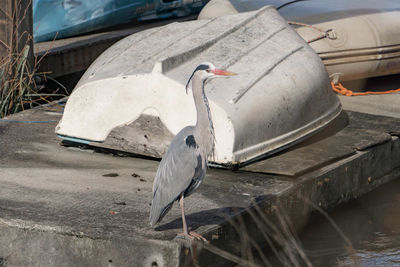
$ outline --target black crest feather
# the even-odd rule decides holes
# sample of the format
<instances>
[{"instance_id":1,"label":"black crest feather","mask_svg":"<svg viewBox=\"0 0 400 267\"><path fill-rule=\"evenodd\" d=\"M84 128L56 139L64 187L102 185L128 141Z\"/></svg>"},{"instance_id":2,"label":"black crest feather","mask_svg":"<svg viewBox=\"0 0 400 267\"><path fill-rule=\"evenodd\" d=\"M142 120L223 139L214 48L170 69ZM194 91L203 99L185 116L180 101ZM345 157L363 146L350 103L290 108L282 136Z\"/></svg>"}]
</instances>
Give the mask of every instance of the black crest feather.
<instances>
[{"instance_id":1,"label":"black crest feather","mask_svg":"<svg viewBox=\"0 0 400 267\"><path fill-rule=\"evenodd\" d=\"M188 86L192 78L196 71L201 70L206 70L210 68L210 66L205 64L200 64L200 65L196 67L196 68L191 75L186 85L185 90L186 88L186 94L187 92Z\"/></svg>"}]
</instances>

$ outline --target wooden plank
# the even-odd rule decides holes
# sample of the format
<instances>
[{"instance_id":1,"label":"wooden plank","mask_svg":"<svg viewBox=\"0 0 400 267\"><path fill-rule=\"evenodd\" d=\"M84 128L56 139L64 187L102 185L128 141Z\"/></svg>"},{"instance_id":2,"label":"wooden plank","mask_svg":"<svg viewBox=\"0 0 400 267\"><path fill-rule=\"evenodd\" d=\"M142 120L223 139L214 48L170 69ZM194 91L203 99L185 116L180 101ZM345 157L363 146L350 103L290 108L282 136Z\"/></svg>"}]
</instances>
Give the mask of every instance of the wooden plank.
<instances>
[{"instance_id":1,"label":"wooden plank","mask_svg":"<svg viewBox=\"0 0 400 267\"><path fill-rule=\"evenodd\" d=\"M357 128L364 129L372 129L377 130L391 134L391 135L400 136L400 120L397 118L383 116L373 115L365 113L353 112L347 112L350 120L352 122L352 126Z\"/></svg>"},{"instance_id":2,"label":"wooden plank","mask_svg":"<svg viewBox=\"0 0 400 267\"><path fill-rule=\"evenodd\" d=\"M265 173L295 177L356 153L357 150L365 150L373 146L387 142L391 140L390 130L386 129L394 129L396 124L391 120L387 121L387 128L384 127L384 123L378 128L383 119L374 123L373 116L370 118L356 114L349 114L349 125L330 136L323 138L319 138L319 135L326 136L326 131L318 134L313 138L315 142L309 140L289 150L272 157L262 160L241 168L241 170L254 172Z\"/></svg>"}]
</instances>

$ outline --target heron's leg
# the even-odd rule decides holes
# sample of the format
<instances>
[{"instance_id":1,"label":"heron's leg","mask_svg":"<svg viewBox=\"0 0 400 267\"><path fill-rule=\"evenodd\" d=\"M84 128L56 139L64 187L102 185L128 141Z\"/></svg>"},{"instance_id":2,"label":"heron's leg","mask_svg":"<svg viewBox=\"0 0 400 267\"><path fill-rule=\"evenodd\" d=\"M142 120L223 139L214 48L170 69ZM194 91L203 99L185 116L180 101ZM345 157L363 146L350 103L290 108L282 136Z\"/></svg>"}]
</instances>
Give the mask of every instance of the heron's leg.
<instances>
[{"instance_id":1,"label":"heron's leg","mask_svg":"<svg viewBox=\"0 0 400 267\"><path fill-rule=\"evenodd\" d=\"M188 238L189 234L187 227L184 211L184 194L181 194L181 196L179 202L181 210L181 214L183 227L183 234L187 236Z\"/></svg>"},{"instance_id":2,"label":"heron's leg","mask_svg":"<svg viewBox=\"0 0 400 267\"><path fill-rule=\"evenodd\" d=\"M183 192L180 197L179 203L181 208L181 214L183 226L183 235L184 236L189 239L196 238L203 241L207 242L207 240L202 236L192 231L189 232L188 230L184 212L184 197ZM182 234L177 235L179 236L182 235Z\"/></svg>"}]
</instances>

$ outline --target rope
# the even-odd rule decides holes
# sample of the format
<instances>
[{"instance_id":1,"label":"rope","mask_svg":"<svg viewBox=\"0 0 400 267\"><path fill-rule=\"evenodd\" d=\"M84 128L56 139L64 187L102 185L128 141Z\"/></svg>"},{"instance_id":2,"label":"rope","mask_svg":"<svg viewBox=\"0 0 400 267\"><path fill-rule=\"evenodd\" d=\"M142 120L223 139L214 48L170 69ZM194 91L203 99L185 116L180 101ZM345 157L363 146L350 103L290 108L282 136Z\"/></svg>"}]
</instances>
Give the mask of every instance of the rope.
<instances>
[{"instance_id":1,"label":"rope","mask_svg":"<svg viewBox=\"0 0 400 267\"><path fill-rule=\"evenodd\" d=\"M317 31L321 33L322 34L310 40L305 41L308 43L311 43L322 39L327 38L332 40L337 39L336 33L333 29L329 29L325 31L324 31L319 28L312 25L307 24L298 22L290 21L288 21L288 24L291 25L295 25L299 26L308 27Z\"/></svg>"},{"instance_id":2,"label":"rope","mask_svg":"<svg viewBox=\"0 0 400 267\"><path fill-rule=\"evenodd\" d=\"M298 2L303 1L307 1L305 0L295 0L293 1L292 1L285 3L280 6L276 8L278 10L288 5Z\"/></svg>"},{"instance_id":3,"label":"rope","mask_svg":"<svg viewBox=\"0 0 400 267\"><path fill-rule=\"evenodd\" d=\"M324 31L319 28L309 24L298 22L292 21L288 21L286 22L290 25L295 25L299 26L308 27L313 29L322 33L326 33Z\"/></svg>"},{"instance_id":4,"label":"rope","mask_svg":"<svg viewBox=\"0 0 400 267\"><path fill-rule=\"evenodd\" d=\"M400 92L400 88L394 90L390 90L381 92L374 91L360 92L354 92L346 88L340 83L335 84L334 82L331 82L332 89L337 93L342 95L349 96L354 96L373 95L381 95L393 93Z\"/></svg>"}]
</instances>

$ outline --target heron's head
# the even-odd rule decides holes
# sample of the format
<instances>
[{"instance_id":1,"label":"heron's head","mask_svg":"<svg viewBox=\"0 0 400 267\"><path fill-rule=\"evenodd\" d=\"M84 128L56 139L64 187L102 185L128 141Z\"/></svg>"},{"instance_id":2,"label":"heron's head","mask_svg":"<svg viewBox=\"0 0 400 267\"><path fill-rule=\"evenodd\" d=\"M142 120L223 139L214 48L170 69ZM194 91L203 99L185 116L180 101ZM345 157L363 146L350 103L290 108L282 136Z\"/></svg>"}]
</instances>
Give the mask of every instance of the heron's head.
<instances>
[{"instance_id":1,"label":"heron's head","mask_svg":"<svg viewBox=\"0 0 400 267\"><path fill-rule=\"evenodd\" d=\"M214 78L230 76L236 75L236 73L230 72L225 70L217 69L213 64L208 62L204 62L197 66L196 68L191 75L186 85L186 94L187 92L188 86L192 78L195 74L198 74L203 81L206 82L211 79Z\"/></svg>"}]
</instances>

